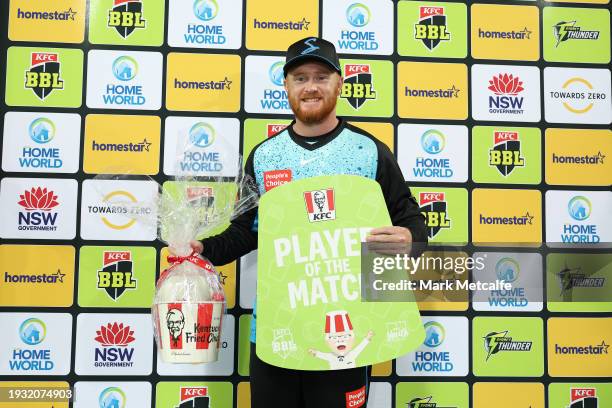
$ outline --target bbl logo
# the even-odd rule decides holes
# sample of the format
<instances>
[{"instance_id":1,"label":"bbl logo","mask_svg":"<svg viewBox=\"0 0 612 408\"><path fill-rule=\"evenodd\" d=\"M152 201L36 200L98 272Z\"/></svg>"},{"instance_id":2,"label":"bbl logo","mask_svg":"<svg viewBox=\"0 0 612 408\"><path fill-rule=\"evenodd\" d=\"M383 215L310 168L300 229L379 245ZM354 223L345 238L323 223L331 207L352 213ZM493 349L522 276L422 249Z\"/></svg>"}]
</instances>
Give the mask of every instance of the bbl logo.
<instances>
[{"instance_id":1,"label":"bbl logo","mask_svg":"<svg viewBox=\"0 0 612 408\"><path fill-rule=\"evenodd\" d=\"M215 130L212 126L207 123L203 122L198 122L192 126L189 132L189 140L191 144L200 148L205 148L213 144L215 140L216 136Z\"/></svg>"},{"instance_id":2,"label":"bbl logo","mask_svg":"<svg viewBox=\"0 0 612 408\"><path fill-rule=\"evenodd\" d=\"M135 29L141 29L146 27L146 21L143 17L143 9L141 0L114 0L113 7L108 13L108 17L107 26L113 28L124 38L126 38L133 33Z\"/></svg>"},{"instance_id":3,"label":"bbl logo","mask_svg":"<svg viewBox=\"0 0 612 408\"><path fill-rule=\"evenodd\" d=\"M522 167L525 165L525 161L521 154L521 144L518 132L496 131L494 133L494 144L493 148L489 150L489 166L495 166L500 173L505 177L509 175L513 171L515 167Z\"/></svg>"},{"instance_id":4,"label":"bbl logo","mask_svg":"<svg viewBox=\"0 0 612 408\"><path fill-rule=\"evenodd\" d=\"M113 63L112 68L113 74L115 78L121 81L128 81L133 79L137 75L138 71L138 65L135 59L127 56L121 56L116 59Z\"/></svg>"},{"instance_id":5,"label":"bbl logo","mask_svg":"<svg viewBox=\"0 0 612 408\"><path fill-rule=\"evenodd\" d=\"M43 100L55 89L63 89L64 85L64 81L60 77L60 70L61 64L59 60L59 55L56 53L33 52L31 55L31 66L25 73L25 88L31 89L35 93L37 97Z\"/></svg>"},{"instance_id":6,"label":"bbl logo","mask_svg":"<svg viewBox=\"0 0 612 408\"><path fill-rule=\"evenodd\" d=\"M31 139L35 142L39 144L44 144L50 142L55 136L56 129L54 123L50 120L46 118L38 118L31 122L29 126L28 133Z\"/></svg>"},{"instance_id":7,"label":"bbl logo","mask_svg":"<svg viewBox=\"0 0 612 408\"><path fill-rule=\"evenodd\" d=\"M353 27L362 27L368 24L370 19L370 12L367 6L363 4L359 3L354 3L347 8L346 15L347 20Z\"/></svg>"},{"instance_id":8,"label":"bbl logo","mask_svg":"<svg viewBox=\"0 0 612 408\"><path fill-rule=\"evenodd\" d=\"M425 337L424 344L430 348L434 348L440 346L443 342L445 338L445 330L443 326L438 322L430 321L424 325L425 333Z\"/></svg>"},{"instance_id":9,"label":"bbl logo","mask_svg":"<svg viewBox=\"0 0 612 408\"><path fill-rule=\"evenodd\" d=\"M309 220L311 222L315 222L333 220L336 218L335 205L335 199L334 190L330 188L323 190L317 190L304 192L304 197Z\"/></svg>"},{"instance_id":10,"label":"bbl logo","mask_svg":"<svg viewBox=\"0 0 612 408\"><path fill-rule=\"evenodd\" d=\"M421 137L421 145L424 151L430 154L437 154L444 150L446 142L445 137L443 133L439 131L434 129L430 129L423 133Z\"/></svg>"},{"instance_id":11,"label":"bbl logo","mask_svg":"<svg viewBox=\"0 0 612 408\"><path fill-rule=\"evenodd\" d=\"M136 289L137 280L133 278L133 264L130 251L103 251L103 265L102 269L98 271L98 278L97 285L98 289L104 289L110 298L115 301L124 293L126 289Z\"/></svg>"},{"instance_id":12,"label":"bbl logo","mask_svg":"<svg viewBox=\"0 0 612 408\"><path fill-rule=\"evenodd\" d=\"M214 0L197 0L194 2L193 9L194 13L197 18L203 21L210 21L216 17L219 9L217 2Z\"/></svg>"},{"instance_id":13,"label":"bbl logo","mask_svg":"<svg viewBox=\"0 0 612 408\"><path fill-rule=\"evenodd\" d=\"M368 99L376 99L376 92L373 88L373 75L370 70L370 65L364 64L347 64L344 68L344 80L340 96L341 98L345 98L354 109L359 109Z\"/></svg>"},{"instance_id":14,"label":"bbl logo","mask_svg":"<svg viewBox=\"0 0 612 408\"><path fill-rule=\"evenodd\" d=\"M208 396L207 387L200 386L202 387L180 387L180 404L175 408L209 408L210 404L210 397Z\"/></svg>"},{"instance_id":15,"label":"bbl logo","mask_svg":"<svg viewBox=\"0 0 612 408\"><path fill-rule=\"evenodd\" d=\"M517 280L519 275L520 269L519 265L517 261L513 259L508 257L504 257L497 262L495 269L497 278L506 282L511 283Z\"/></svg>"},{"instance_id":16,"label":"bbl logo","mask_svg":"<svg viewBox=\"0 0 612 408\"><path fill-rule=\"evenodd\" d=\"M108 387L101 392L99 396L99 404L100 408L125 408L127 399L125 393L120 388L116 387Z\"/></svg>"},{"instance_id":17,"label":"bbl logo","mask_svg":"<svg viewBox=\"0 0 612 408\"><path fill-rule=\"evenodd\" d=\"M491 356L500 352L511 351L530 351L532 346L532 341L513 341L512 337L508 337L508 330L505 331L491 332L483 337L484 341L484 347L487 352L486 361L488 361Z\"/></svg>"},{"instance_id":18,"label":"bbl logo","mask_svg":"<svg viewBox=\"0 0 612 408\"><path fill-rule=\"evenodd\" d=\"M447 203L445 200L445 192L421 192L419 195L419 202L421 213L425 216L428 229L428 237L431 238L435 237L442 229L447 229L451 227L451 221L447 216Z\"/></svg>"},{"instance_id":19,"label":"bbl logo","mask_svg":"<svg viewBox=\"0 0 612 408\"><path fill-rule=\"evenodd\" d=\"M568 206L568 211L571 217L575 220L579 221L583 221L589 218L591 211L591 203L586 197L582 196L575 196L569 201Z\"/></svg>"},{"instance_id":20,"label":"bbl logo","mask_svg":"<svg viewBox=\"0 0 612 408\"><path fill-rule=\"evenodd\" d=\"M426 7L422 6L420 9L419 23L415 24L414 38L417 40L421 40L425 46L432 52L442 41L450 41L451 35L447 30L447 18L444 12L444 7Z\"/></svg>"},{"instance_id":21,"label":"bbl logo","mask_svg":"<svg viewBox=\"0 0 612 408\"><path fill-rule=\"evenodd\" d=\"M558 47L561 42L564 42L570 39L575 39L598 40L600 32L598 31L592 31L582 30L581 27L575 25L576 20L567 22L563 21L558 23L553 26L554 34L557 41L554 47Z\"/></svg>"},{"instance_id":22,"label":"bbl logo","mask_svg":"<svg viewBox=\"0 0 612 408\"><path fill-rule=\"evenodd\" d=\"M576 388L572 387L570 390L570 404L567 408L599 408L598 399L596 393L596 388Z\"/></svg>"}]
</instances>

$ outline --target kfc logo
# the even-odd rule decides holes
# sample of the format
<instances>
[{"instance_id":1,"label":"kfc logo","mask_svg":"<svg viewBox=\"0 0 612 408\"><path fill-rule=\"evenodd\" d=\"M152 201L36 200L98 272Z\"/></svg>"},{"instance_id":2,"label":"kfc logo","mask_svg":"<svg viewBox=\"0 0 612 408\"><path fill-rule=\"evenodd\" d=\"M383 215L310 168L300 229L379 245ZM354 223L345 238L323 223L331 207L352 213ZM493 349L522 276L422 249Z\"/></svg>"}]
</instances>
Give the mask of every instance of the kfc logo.
<instances>
[{"instance_id":1,"label":"kfc logo","mask_svg":"<svg viewBox=\"0 0 612 408\"><path fill-rule=\"evenodd\" d=\"M314 222L334 220L336 217L335 207L334 190L330 188L323 190L317 190L304 192L304 196L308 215L310 222Z\"/></svg>"},{"instance_id":2,"label":"kfc logo","mask_svg":"<svg viewBox=\"0 0 612 408\"><path fill-rule=\"evenodd\" d=\"M180 309L171 308L166 315L166 322L168 331L172 340L171 345L172 349L182 349L182 334L185 324L185 319L183 314Z\"/></svg>"}]
</instances>

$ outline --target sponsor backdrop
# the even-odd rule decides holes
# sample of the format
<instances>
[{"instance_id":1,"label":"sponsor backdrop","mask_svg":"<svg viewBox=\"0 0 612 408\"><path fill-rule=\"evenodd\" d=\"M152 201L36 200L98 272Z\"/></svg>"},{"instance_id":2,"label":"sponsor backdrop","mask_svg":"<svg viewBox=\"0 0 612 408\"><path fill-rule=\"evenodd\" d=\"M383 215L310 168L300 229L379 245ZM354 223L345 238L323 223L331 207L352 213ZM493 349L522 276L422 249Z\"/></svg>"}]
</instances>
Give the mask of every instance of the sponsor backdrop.
<instances>
[{"instance_id":1,"label":"sponsor backdrop","mask_svg":"<svg viewBox=\"0 0 612 408\"><path fill-rule=\"evenodd\" d=\"M373 0L13 0L0 2L0 129L2 133L0 201L0 381L5 385L58 387L68 383L76 390L75 408L249 408L248 331L255 289L256 253L219 269L229 298L219 362L207 365L180 366L163 364L155 353L149 309L156 280L168 254L151 229L121 215L122 203L146 199L156 187L149 181L92 180L98 173L148 175L160 183L185 170L205 176L235 177L237 158L288 124L291 112L282 83L283 50L296 39L319 34L334 42L341 55L343 84L337 111L352 123L371 132L392 149L428 223L431 242L457 242L466 254L488 254L485 271L470 278L484 280L495 276L516 282L514 291L493 291L452 303L429 301L421 305L427 340L415 351L374 367L369 408L545 408L612 407L612 350L611 255L603 246L612 241L612 159L609 0L407 1ZM55 408L68 406L43 402L23 407ZM492 248L491 243L511 243L509 248ZM0 408L16 406L0 400Z\"/></svg>"}]
</instances>

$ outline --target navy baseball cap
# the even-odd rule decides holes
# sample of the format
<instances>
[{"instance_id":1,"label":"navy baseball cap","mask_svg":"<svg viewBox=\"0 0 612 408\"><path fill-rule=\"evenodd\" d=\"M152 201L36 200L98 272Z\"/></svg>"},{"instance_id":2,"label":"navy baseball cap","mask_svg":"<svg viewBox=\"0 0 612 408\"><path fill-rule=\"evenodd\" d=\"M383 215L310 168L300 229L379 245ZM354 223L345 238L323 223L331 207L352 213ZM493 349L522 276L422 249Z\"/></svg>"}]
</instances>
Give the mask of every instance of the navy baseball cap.
<instances>
[{"instance_id":1,"label":"navy baseball cap","mask_svg":"<svg viewBox=\"0 0 612 408\"><path fill-rule=\"evenodd\" d=\"M341 75L340 63L334 46L332 43L321 38L313 37L308 37L291 44L287 51L285 64L283 68L285 78L289 70L305 62L314 60L322 62L326 64L332 69Z\"/></svg>"}]
</instances>

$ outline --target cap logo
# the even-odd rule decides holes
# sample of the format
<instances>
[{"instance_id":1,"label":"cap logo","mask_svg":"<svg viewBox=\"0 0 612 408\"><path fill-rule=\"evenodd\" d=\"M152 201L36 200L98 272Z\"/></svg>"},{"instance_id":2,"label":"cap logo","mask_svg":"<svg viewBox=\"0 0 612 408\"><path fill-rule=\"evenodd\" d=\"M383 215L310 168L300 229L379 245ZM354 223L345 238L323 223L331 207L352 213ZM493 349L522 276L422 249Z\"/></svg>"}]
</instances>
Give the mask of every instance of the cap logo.
<instances>
[{"instance_id":1,"label":"cap logo","mask_svg":"<svg viewBox=\"0 0 612 408\"><path fill-rule=\"evenodd\" d=\"M304 41L305 45L308 45L309 48L304 49L301 53L301 55L308 54L309 54L321 48L311 43L317 40L317 39L315 36Z\"/></svg>"}]
</instances>

